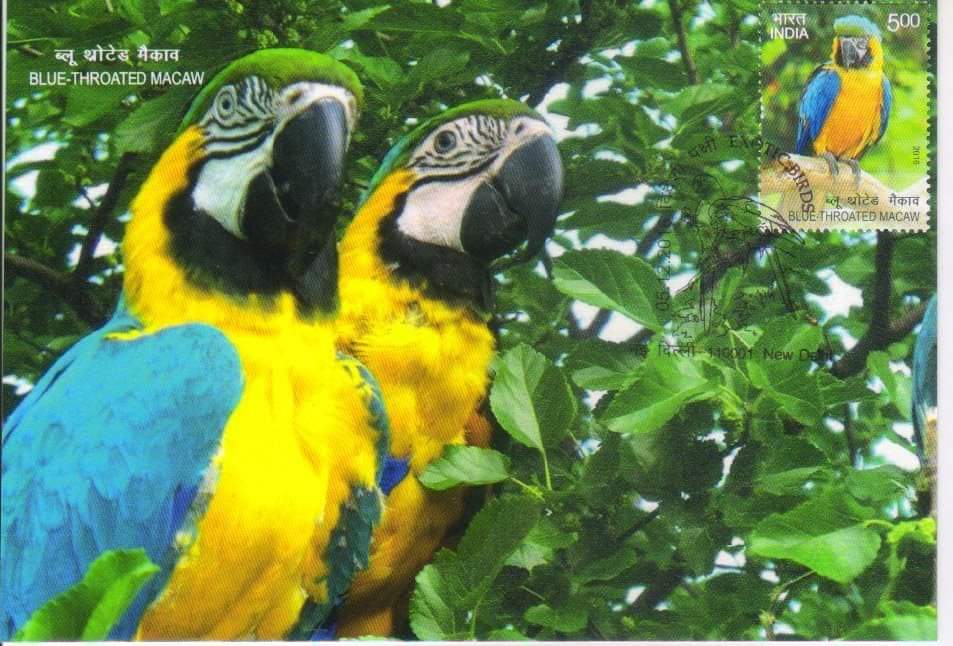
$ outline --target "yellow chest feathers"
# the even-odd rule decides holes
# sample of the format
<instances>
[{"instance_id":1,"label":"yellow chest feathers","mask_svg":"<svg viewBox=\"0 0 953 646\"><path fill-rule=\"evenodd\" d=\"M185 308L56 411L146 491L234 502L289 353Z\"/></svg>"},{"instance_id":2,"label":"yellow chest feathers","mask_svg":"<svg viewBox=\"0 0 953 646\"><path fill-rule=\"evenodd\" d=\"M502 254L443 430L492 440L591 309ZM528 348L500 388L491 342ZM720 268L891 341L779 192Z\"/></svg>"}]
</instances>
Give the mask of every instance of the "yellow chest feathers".
<instances>
[{"instance_id":1,"label":"yellow chest feathers","mask_svg":"<svg viewBox=\"0 0 953 646\"><path fill-rule=\"evenodd\" d=\"M828 117L815 143L815 151L819 153L829 152L840 158L857 158L878 136L881 123L881 106L883 101L882 76L881 70L848 70L840 72L841 84L840 93L835 100Z\"/></svg>"},{"instance_id":2,"label":"yellow chest feathers","mask_svg":"<svg viewBox=\"0 0 953 646\"><path fill-rule=\"evenodd\" d=\"M308 595L322 601L327 568L322 558L342 508L354 485L375 486L377 437L368 422L366 407L343 367L337 363L330 326L302 319L290 293L266 300L251 297L241 301L193 286L167 252L170 237L162 222L163 208L173 194L186 188L187 170L201 153L199 132L187 130L163 155L132 205L133 216L123 244L126 266L124 289L129 310L144 324L144 333L182 323L207 323L222 332L238 352L243 372L242 397L223 429L219 451L209 470L207 507L193 529L176 537L180 556L163 592L142 617L138 637L157 639L223 639L257 638L280 639L293 626Z\"/></svg>"},{"instance_id":3,"label":"yellow chest feathers","mask_svg":"<svg viewBox=\"0 0 953 646\"><path fill-rule=\"evenodd\" d=\"M446 444L463 441L464 424L484 396L488 381L487 371L494 349L494 339L485 322L468 308L429 297L418 288L394 277L377 252L380 222L390 211L397 198L411 184L412 176L406 172L397 172L382 183L363 207L349 227L341 246L340 314L336 326L339 347L360 359L376 376L384 393L391 425L392 455L411 458L411 468L416 473L441 453Z\"/></svg>"}]
</instances>

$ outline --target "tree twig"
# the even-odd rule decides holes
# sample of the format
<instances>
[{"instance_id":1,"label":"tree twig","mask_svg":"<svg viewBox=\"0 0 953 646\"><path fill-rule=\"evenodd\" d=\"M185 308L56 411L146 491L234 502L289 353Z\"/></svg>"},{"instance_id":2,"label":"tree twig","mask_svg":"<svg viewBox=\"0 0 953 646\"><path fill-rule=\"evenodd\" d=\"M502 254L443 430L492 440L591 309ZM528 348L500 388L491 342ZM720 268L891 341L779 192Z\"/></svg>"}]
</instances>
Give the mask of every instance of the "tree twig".
<instances>
[{"instance_id":1,"label":"tree twig","mask_svg":"<svg viewBox=\"0 0 953 646\"><path fill-rule=\"evenodd\" d=\"M675 589L680 585L687 573L685 569L678 566L661 571L653 580L651 584L647 587L631 606L631 611L636 614L651 611L659 603L670 596Z\"/></svg>"},{"instance_id":2,"label":"tree twig","mask_svg":"<svg viewBox=\"0 0 953 646\"><path fill-rule=\"evenodd\" d=\"M827 162L823 158L788 154L784 163L774 160L766 162L760 170L760 189L762 197L780 193L800 206L801 198L790 169L797 167L808 181L806 188L812 193L815 213L821 210L828 195L845 196L858 194L876 198L877 204L872 203L872 199L861 205L840 204L839 210L853 210L859 208L866 212L878 214L896 211L897 207L890 199L893 193L917 199L917 209L926 216L930 199L928 179L926 174L912 185L900 190L884 185L879 179L862 170L857 179L847 163L839 162L837 175L832 175ZM836 223L837 230L867 230L872 228L870 222L858 221ZM782 206L778 209L783 217L788 211L782 199Z\"/></svg>"},{"instance_id":3,"label":"tree twig","mask_svg":"<svg viewBox=\"0 0 953 646\"><path fill-rule=\"evenodd\" d=\"M698 70L688 46L686 31L683 21L683 11L679 4L679 0L668 0L668 3L679 48L684 68L691 84L696 85L700 83L700 78Z\"/></svg>"},{"instance_id":4,"label":"tree twig","mask_svg":"<svg viewBox=\"0 0 953 646\"><path fill-rule=\"evenodd\" d=\"M831 371L836 377L843 378L855 374L864 368L867 357L871 352L882 349L906 336L922 317L926 307L925 303L913 308L896 321L891 322L892 260L896 238L891 232L881 231L877 235L877 244L874 263L875 270L870 307L870 323L867 330L860 340L832 366Z\"/></svg>"},{"instance_id":5,"label":"tree twig","mask_svg":"<svg viewBox=\"0 0 953 646\"><path fill-rule=\"evenodd\" d=\"M909 309L891 322L887 323L885 332L871 332L871 328L876 327L877 323L873 322L864 336L832 366L831 373L835 376L842 379L853 375L861 371L866 365L867 356L872 352L886 348L891 344L900 341L915 328L922 318L927 306L927 303L921 303Z\"/></svg>"},{"instance_id":6,"label":"tree twig","mask_svg":"<svg viewBox=\"0 0 953 646\"><path fill-rule=\"evenodd\" d=\"M527 103L533 106L538 106L551 88L558 83L564 80L566 70L591 49L593 44L605 25L591 25L593 0L581 0L580 5L580 12L581 22L571 26L563 39L557 55L539 77L539 82L529 91Z\"/></svg>"},{"instance_id":7,"label":"tree twig","mask_svg":"<svg viewBox=\"0 0 953 646\"><path fill-rule=\"evenodd\" d=\"M85 322L91 326L95 327L101 324L104 318L100 307L90 296L88 290L81 286L77 286L70 275L61 273L46 265L32 259L5 252L4 257L4 267L11 275L30 280L60 297Z\"/></svg>"},{"instance_id":8,"label":"tree twig","mask_svg":"<svg viewBox=\"0 0 953 646\"><path fill-rule=\"evenodd\" d=\"M78 261L72 273L72 280L77 284L84 283L91 273L95 252L114 209L118 203L123 188L129 175L133 170L136 157L133 153L125 153L121 157L105 194L94 212L80 250Z\"/></svg>"}]
</instances>

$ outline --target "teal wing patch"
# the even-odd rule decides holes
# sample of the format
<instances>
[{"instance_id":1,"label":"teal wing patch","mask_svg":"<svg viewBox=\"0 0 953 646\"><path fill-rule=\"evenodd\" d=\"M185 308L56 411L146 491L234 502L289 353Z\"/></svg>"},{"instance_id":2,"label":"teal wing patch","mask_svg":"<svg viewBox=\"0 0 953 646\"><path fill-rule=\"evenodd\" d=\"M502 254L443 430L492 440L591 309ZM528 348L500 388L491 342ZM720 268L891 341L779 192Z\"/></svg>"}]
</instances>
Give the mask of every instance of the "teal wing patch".
<instances>
[{"instance_id":1,"label":"teal wing patch","mask_svg":"<svg viewBox=\"0 0 953 646\"><path fill-rule=\"evenodd\" d=\"M2 492L0 587L3 593L0 638L8 639L41 604L78 582L87 568L104 550L142 547L163 572L146 585L110 636L117 639L130 639L144 609L160 590L175 562L174 537L186 520L206 468L218 447L222 429L240 398L244 377L237 353L220 331L206 325L188 324L146 333L121 304L111 321L76 344L56 362L9 418L3 434Z\"/></svg>"},{"instance_id":2,"label":"teal wing patch","mask_svg":"<svg viewBox=\"0 0 953 646\"><path fill-rule=\"evenodd\" d=\"M358 486L352 488L350 497L342 506L339 522L333 531L323 559L329 564L327 579L328 600L320 603L309 600L302 609L298 622L287 638L295 640L311 640L327 633L320 627L330 619L332 613L342 602L355 575L368 565L372 532L380 519L383 505L380 487L370 488ZM339 352L338 362L361 394L368 411L370 423L377 434L377 481L381 479L388 454L390 441L389 422L380 386L369 370L359 360Z\"/></svg>"}]
</instances>

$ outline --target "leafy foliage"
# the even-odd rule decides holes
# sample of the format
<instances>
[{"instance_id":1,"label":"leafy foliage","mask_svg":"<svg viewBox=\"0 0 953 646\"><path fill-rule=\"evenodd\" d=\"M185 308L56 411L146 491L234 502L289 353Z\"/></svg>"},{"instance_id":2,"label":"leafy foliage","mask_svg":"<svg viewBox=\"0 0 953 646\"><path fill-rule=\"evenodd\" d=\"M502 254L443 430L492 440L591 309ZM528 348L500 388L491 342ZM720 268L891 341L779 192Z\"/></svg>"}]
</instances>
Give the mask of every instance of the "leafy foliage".
<instances>
[{"instance_id":1,"label":"leafy foliage","mask_svg":"<svg viewBox=\"0 0 953 646\"><path fill-rule=\"evenodd\" d=\"M515 267L502 275L496 310L501 345L489 405L500 426L494 450L453 447L423 478L431 488L493 483L495 498L477 514L457 548L443 551L419 575L410 606L411 636L426 639L759 639L788 634L801 638L929 639L935 635L935 527L926 514L909 431L910 366L916 319L909 316L936 290L936 233L896 236L838 232L760 239L743 204L757 191L761 64L759 4L756 0L461 0L452 3L315 0L121 0L11 4L8 35L7 252L49 268L53 276L6 264L4 414L19 400L16 383L32 383L54 359L107 313L116 299L123 272L119 252L100 240L121 240L125 206L181 116L191 91L150 86L89 92L80 88L28 86L28 72L58 70L54 48L162 46L181 48L182 69L210 70L257 46L303 46L329 52L355 69L366 83L367 104L354 142L342 208L349 213L385 151L412 123L465 100L504 94L544 107L561 134L567 189L556 235L539 267ZM801 80L830 44L812 42L785 56L767 125L786 132ZM897 103L920 112L928 102L912 90L930 69L890 44ZM904 139L898 125L871 154L872 164L890 160ZM690 344L695 353L668 353L666 346Z\"/></svg>"},{"instance_id":2,"label":"leafy foliage","mask_svg":"<svg viewBox=\"0 0 953 646\"><path fill-rule=\"evenodd\" d=\"M13 638L17 641L49 641L104 640L146 582L159 571L158 566L151 562L142 549L129 550L116 550L104 552L90 565L81 581L64 592L50 600L35 612Z\"/></svg>"}]
</instances>

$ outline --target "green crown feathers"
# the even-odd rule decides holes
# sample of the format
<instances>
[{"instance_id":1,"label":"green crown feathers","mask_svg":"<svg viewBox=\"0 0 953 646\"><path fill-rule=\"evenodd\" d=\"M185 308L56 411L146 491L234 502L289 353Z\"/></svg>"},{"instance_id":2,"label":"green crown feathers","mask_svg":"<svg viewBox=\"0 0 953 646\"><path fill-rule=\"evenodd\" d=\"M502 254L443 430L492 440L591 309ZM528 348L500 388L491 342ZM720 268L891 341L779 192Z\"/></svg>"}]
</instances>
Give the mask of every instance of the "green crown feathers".
<instances>
[{"instance_id":1,"label":"green crown feathers","mask_svg":"<svg viewBox=\"0 0 953 646\"><path fill-rule=\"evenodd\" d=\"M381 181L395 169L405 163L411 152L423 139L441 125L472 114L478 114L507 119L522 115L545 121L540 114L522 102L509 99L486 99L466 103L444 111L420 124L396 143L385 156L378 170L373 177L362 198L362 202L371 194Z\"/></svg>"},{"instance_id":2,"label":"green crown feathers","mask_svg":"<svg viewBox=\"0 0 953 646\"><path fill-rule=\"evenodd\" d=\"M360 107L363 100L363 90L357 75L343 64L326 55L302 49L286 48L277 48L256 51L232 62L219 72L200 92L193 101L183 121L183 128L193 123L206 111L221 87L253 75L259 77L275 90L300 81L316 81L340 86L351 92Z\"/></svg>"},{"instance_id":3,"label":"green crown feathers","mask_svg":"<svg viewBox=\"0 0 953 646\"><path fill-rule=\"evenodd\" d=\"M882 38L881 32L877 26L871 21L865 17L854 15L848 15L837 19L834 23L834 32L836 36L851 37L873 37L879 40Z\"/></svg>"}]
</instances>

